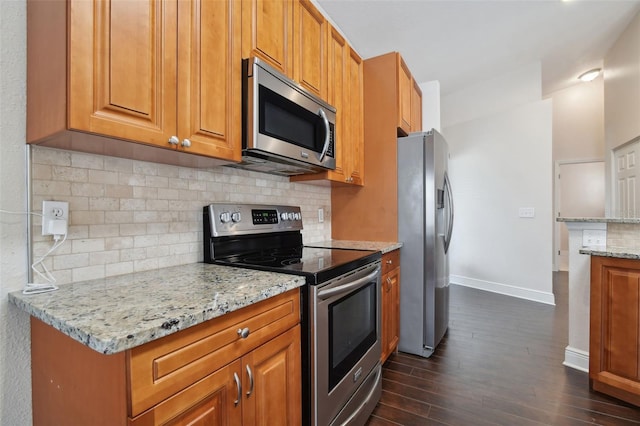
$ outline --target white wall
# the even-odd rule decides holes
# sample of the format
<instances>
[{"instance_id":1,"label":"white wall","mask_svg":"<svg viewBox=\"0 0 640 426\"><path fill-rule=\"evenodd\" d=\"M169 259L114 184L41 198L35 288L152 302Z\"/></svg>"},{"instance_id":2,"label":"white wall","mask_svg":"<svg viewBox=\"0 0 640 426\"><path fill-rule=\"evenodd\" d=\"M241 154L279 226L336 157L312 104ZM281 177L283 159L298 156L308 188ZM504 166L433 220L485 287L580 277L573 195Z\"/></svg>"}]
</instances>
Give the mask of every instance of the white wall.
<instances>
[{"instance_id":1,"label":"white wall","mask_svg":"<svg viewBox=\"0 0 640 426\"><path fill-rule=\"evenodd\" d=\"M548 97L553 103L553 158L555 166L554 181L554 212L564 217L581 217L604 216L605 205L604 142L604 80L601 76L590 82L579 82L568 88L550 93ZM568 270L569 246L567 226L565 222L556 222L554 226L554 252L556 269L564 271ZM593 183L585 186L585 182Z\"/></svg>"},{"instance_id":2,"label":"white wall","mask_svg":"<svg viewBox=\"0 0 640 426\"><path fill-rule=\"evenodd\" d=\"M441 106L440 85L439 81L427 81L429 82L420 83L419 86L422 92L422 129L424 130L435 129L441 133Z\"/></svg>"},{"instance_id":3,"label":"white wall","mask_svg":"<svg viewBox=\"0 0 640 426\"><path fill-rule=\"evenodd\" d=\"M568 88L551 93L549 97L553 102L553 161L574 161L600 159L604 160L604 79L600 76L590 83L578 83Z\"/></svg>"},{"instance_id":4,"label":"white wall","mask_svg":"<svg viewBox=\"0 0 640 426\"><path fill-rule=\"evenodd\" d=\"M31 425L31 403L29 321L28 315L7 303L7 293L22 288L26 280L26 222L24 216L0 213L0 425ZM0 209L19 211L25 211L25 141L26 81L26 2L22 1L0 1L0 135L2 135L0 155Z\"/></svg>"},{"instance_id":5,"label":"white wall","mask_svg":"<svg viewBox=\"0 0 640 426\"><path fill-rule=\"evenodd\" d=\"M306 242L330 239L330 187L289 183L286 178L224 168L201 170L34 147L33 152L33 211L40 211L43 198L70 201L70 238L46 263L60 283L156 268L162 265L188 263L202 260L201 206L214 201L269 201L301 205L305 219L303 237ZM25 216L0 213L0 425L28 425L32 423L31 404L29 316L7 302L7 293L21 289L27 281L27 237ZM24 212L27 198L25 180L26 0L1 0L0 5L0 133L2 137L0 155L0 209ZM40 229L36 218L34 230L34 252L41 253L51 242L38 234ZM325 221L321 225L317 221L317 207L325 207Z\"/></svg>"},{"instance_id":6,"label":"white wall","mask_svg":"<svg viewBox=\"0 0 640 426\"><path fill-rule=\"evenodd\" d=\"M537 101L541 99L541 84L537 84L541 79L541 64L536 62L505 73L485 82L478 83L458 91L442 95L441 117L443 129L458 123L469 121L482 116L493 114L510 109L513 105L520 105L524 103Z\"/></svg>"},{"instance_id":7,"label":"white wall","mask_svg":"<svg viewBox=\"0 0 640 426\"><path fill-rule=\"evenodd\" d=\"M551 100L541 101L539 97L540 78L539 64L533 64L530 70L519 70L488 82L486 86L477 85L468 90L443 97L443 115L443 134L450 144L450 172L455 202L455 222L451 248L451 282L541 302L553 304L552 281L552 109ZM520 207L534 207L535 218L519 218ZM479 95L491 100L493 107L485 108L479 99ZM454 105L463 105L458 116ZM444 105L448 105L446 116Z\"/></svg>"},{"instance_id":8,"label":"white wall","mask_svg":"<svg viewBox=\"0 0 640 426\"><path fill-rule=\"evenodd\" d=\"M604 65L604 88L606 167L605 173L608 181L606 199L607 197L607 214L611 215L615 213L611 207L613 203L612 161L611 152L616 148L640 136L640 12L624 31L605 56Z\"/></svg>"}]
</instances>

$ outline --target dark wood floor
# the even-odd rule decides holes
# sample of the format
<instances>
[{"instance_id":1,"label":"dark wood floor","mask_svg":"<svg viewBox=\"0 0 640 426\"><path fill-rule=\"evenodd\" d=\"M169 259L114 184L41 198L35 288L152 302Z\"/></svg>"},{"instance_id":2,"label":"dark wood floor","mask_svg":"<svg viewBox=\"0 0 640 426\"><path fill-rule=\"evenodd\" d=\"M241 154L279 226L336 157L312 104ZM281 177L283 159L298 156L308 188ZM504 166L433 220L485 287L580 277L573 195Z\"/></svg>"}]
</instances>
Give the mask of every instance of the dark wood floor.
<instances>
[{"instance_id":1,"label":"dark wood floor","mask_svg":"<svg viewBox=\"0 0 640 426\"><path fill-rule=\"evenodd\" d=\"M458 286L451 286L450 323L448 332L432 357L426 359L403 353L393 354L385 364L383 370L383 395L369 421L368 426L387 425L580 425L588 424L611 425L640 424L640 409L606 396L589 391L588 374L562 366L567 338L567 273L554 273L556 307Z\"/></svg>"}]
</instances>

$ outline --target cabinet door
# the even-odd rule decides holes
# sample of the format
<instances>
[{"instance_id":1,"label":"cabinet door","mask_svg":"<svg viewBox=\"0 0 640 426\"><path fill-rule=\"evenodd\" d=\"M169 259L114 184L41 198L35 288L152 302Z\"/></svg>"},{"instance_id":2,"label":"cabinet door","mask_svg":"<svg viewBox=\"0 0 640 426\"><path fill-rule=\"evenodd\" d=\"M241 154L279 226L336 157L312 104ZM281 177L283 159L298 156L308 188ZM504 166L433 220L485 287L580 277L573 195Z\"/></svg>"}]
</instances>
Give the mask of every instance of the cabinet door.
<instances>
[{"instance_id":1,"label":"cabinet door","mask_svg":"<svg viewBox=\"0 0 640 426\"><path fill-rule=\"evenodd\" d=\"M294 79L308 90L321 98L326 100L327 52L326 46L327 44L328 22L309 0L295 0L294 7Z\"/></svg>"},{"instance_id":2,"label":"cabinet door","mask_svg":"<svg viewBox=\"0 0 640 426\"><path fill-rule=\"evenodd\" d=\"M396 350L399 340L399 314L400 292L400 268L395 268L388 272L382 276L381 294L382 308L382 326L381 335L382 349L381 362L385 362L389 355Z\"/></svg>"},{"instance_id":3,"label":"cabinet door","mask_svg":"<svg viewBox=\"0 0 640 426\"><path fill-rule=\"evenodd\" d=\"M293 0L242 0L242 57L247 58L255 56L267 62L273 67L293 79Z\"/></svg>"},{"instance_id":4,"label":"cabinet door","mask_svg":"<svg viewBox=\"0 0 640 426\"><path fill-rule=\"evenodd\" d=\"M169 135L176 129L176 37L170 37L177 32L177 2L144 0L134 2L112 1L91 1L75 0L69 2L69 127L73 129L167 147Z\"/></svg>"},{"instance_id":5,"label":"cabinet door","mask_svg":"<svg viewBox=\"0 0 640 426\"><path fill-rule=\"evenodd\" d=\"M243 423L249 425L300 425L302 420L301 409L301 348L300 327L299 325L286 332L259 347L243 358L243 390L244 394Z\"/></svg>"},{"instance_id":6,"label":"cabinet door","mask_svg":"<svg viewBox=\"0 0 640 426\"><path fill-rule=\"evenodd\" d=\"M397 59L398 63L396 73L397 71L398 93L398 134L405 135L411 132L411 103L412 79L410 71L406 64L400 55L397 53Z\"/></svg>"},{"instance_id":7,"label":"cabinet door","mask_svg":"<svg viewBox=\"0 0 640 426\"><path fill-rule=\"evenodd\" d=\"M178 75L178 125L176 135L179 141L176 149L196 154L238 161L241 155L240 139L241 125L241 12L239 0L209 1L193 0L178 2L179 7L178 56L179 60Z\"/></svg>"},{"instance_id":8,"label":"cabinet door","mask_svg":"<svg viewBox=\"0 0 640 426\"><path fill-rule=\"evenodd\" d=\"M131 426L191 426L202 425L221 426L242 425L242 393L240 373L242 363L238 360L220 369L130 421Z\"/></svg>"},{"instance_id":9,"label":"cabinet door","mask_svg":"<svg viewBox=\"0 0 640 426\"><path fill-rule=\"evenodd\" d=\"M589 375L594 389L640 406L640 262L626 259L612 259L592 256L591 275L590 346Z\"/></svg>"},{"instance_id":10,"label":"cabinet door","mask_svg":"<svg viewBox=\"0 0 640 426\"><path fill-rule=\"evenodd\" d=\"M330 30L330 34L328 46L328 74L327 97L328 102L337 109L335 130L336 134L335 141L335 152L336 166L335 170L329 172L329 179L339 181L345 181L345 159L348 153L350 142L346 135L346 131L349 125L348 119L348 115L345 110L346 105L344 101L348 82L346 72L348 48L345 40L333 26Z\"/></svg>"},{"instance_id":11,"label":"cabinet door","mask_svg":"<svg viewBox=\"0 0 640 426\"><path fill-rule=\"evenodd\" d=\"M348 97L345 101L345 109L347 109L347 128L345 132L345 137L348 141L349 152L347 158L348 167L347 171L349 182L358 185L364 185L364 137L363 84L363 65L362 60L359 56L353 49L349 48L349 52L347 66Z\"/></svg>"},{"instance_id":12,"label":"cabinet door","mask_svg":"<svg viewBox=\"0 0 640 426\"><path fill-rule=\"evenodd\" d=\"M422 94L421 90L416 81L412 78L411 105L411 132L417 132L422 130Z\"/></svg>"}]
</instances>

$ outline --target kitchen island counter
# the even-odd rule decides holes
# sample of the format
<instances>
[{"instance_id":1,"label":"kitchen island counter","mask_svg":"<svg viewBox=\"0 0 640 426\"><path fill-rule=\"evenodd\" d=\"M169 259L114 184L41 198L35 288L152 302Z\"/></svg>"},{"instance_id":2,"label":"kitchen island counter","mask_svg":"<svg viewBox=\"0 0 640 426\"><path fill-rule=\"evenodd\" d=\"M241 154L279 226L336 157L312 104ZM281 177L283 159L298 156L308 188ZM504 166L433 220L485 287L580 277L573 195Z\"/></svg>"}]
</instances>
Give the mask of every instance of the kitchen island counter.
<instances>
[{"instance_id":1,"label":"kitchen island counter","mask_svg":"<svg viewBox=\"0 0 640 426\"><path fill-rule=\"evenodd\" d=\"M627 259L632 259L636 260L640 259L640 249L623 248L605 247L584 247L578 251L581 254L604 257Z\"/></svg>"},{"instance_id":2,"label":"kitchen island counter","mask_svg":"<svg viewBox=\"0 0 640 426\"><path fill-rule=\"evenodd\" d=\"M339 240L326 240L320 242L307 244L308 246L315 247L345 249L362 250L379 251L383 254L396 250L402 247L402 243L398 242L387 242L365 241Z\"/></svg>"},{"instance_id":3,"label":"kitchen island counter","mask_svg":"<svg viewBox=\"0 0 640 426\"><path fill-rule=\"evenodd\" d=\"M149 342L304 285L304 277L203 263L196 263L87 281L60 285L58 290L46 293L26 295L20 291L9 294L9 301L28 313L77 341L101 353L111 354L123 351Z\"/></svg>"}]
</instances>

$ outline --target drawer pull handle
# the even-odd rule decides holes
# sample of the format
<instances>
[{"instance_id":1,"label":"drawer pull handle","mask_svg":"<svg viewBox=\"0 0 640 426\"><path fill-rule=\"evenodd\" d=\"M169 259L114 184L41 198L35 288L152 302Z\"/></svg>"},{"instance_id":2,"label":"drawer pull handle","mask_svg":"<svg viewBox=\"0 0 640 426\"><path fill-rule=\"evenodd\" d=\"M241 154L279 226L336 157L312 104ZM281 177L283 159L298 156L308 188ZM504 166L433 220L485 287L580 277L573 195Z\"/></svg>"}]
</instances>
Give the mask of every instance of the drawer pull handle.
<instances>
[{"instance_id":1,"label":"drawer pull handle","mask_svg":"<svg viewBox=\"0 0 640 426\"><path fill-rule=\"evenodd\" d=\"M248 392L246 392L246 396L248 397L252 394L254 387L254 381L251 369L249 365L247 365L246 368L250 384L250 388Z\"/></svg>"},{"instance_id":2,"label":"drawer pull handle","mask_svg":"<svg viewBox=\"0 0 640 426\"><path fill-rule=\"evenodd\" d=\"M241 328L243 329L238 329L237 332L238 336L242 338L242 339L246 339L249 336L250 332L249 328Z\"/></svg>"},{"instance_id":3,"label":"drawer pull handle","mask_svg":"<svg viewBox=\"0 0 640 426\"><path fill-rule=\"evenodd\" d=\"M238 373L234 373L234 380L236 384L237 390L237 397L235 401L234 402L234 406L237 406L239 403L241 398L242 390L242 386L239 378L237 374Z\"/></svg>"}]
</instances>

